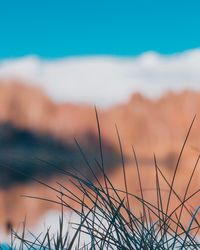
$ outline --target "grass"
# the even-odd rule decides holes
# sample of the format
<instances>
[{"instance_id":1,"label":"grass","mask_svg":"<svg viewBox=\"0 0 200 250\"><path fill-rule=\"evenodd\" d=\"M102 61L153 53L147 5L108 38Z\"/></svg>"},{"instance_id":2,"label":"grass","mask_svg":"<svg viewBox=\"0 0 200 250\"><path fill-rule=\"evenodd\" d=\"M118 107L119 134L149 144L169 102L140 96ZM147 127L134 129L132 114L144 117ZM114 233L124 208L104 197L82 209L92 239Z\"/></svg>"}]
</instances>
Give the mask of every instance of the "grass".
<instances>
[{"instance_id":1,"label":"grass","mask_svg":"<svg viewBox=\"0 0 200 250\"><path fill-rule=\"evenodd\" d=\"M74 249L133 249L137 250L142 249L200 249L200 244L198 236L200 227L198 215L200 207L192 208L189 203L191 199L198 195L200 190L199 188L193 193L189 195L189 189L196 171L200 157L198 157L188 182L186 183L183 197L179 196L174 187L180 165L180 161L194 122L195 116L190 126L179 155L173 172L172 179L168 180L157 163L156 157L154 154L154 164L155 180L155 187L154 194L156 197L156 205L145 199L141 174L141 169L135 151L133 147L133 155L135 162L140 192L139 196L128 191L126 165L124 159L123 149L117 126L116 129L121 156L124 185L124 190L119 190L113 185L106 172L106 167L104 163L104 154L102 146L102 141L101 130L98 116L96 111L97 127L98 127L100 159L95 159L94 166L90 164L82 148L76 140L76 143L85 162L93 177L92 180L83 175L80 171L75 174L64 170L50 163L47 164L59 171L68 178L71 183L81 193L81 197L67 187L59 183L57 188L52 187L38 180L34 180L46 186L55 192L57 197L54 201L41 197L25 196L27 197L55 203L61 206L61 213L59 221L59 231L55 234L50 236L50 228L46 231L37 236L30 233L32 239L26 239L25 235L26 229L25 223L21 234L13 230L9 249L49 249L53 250ZM76 230L72 238L68 231L64 230L64 218L65 208L69 209L79 216L80 220L79 223L72 223L72 227ZM168 188L167 199L163 199L163 192L161 188L161 180ZM190 218L188 225L182 223L183 213L187 213ZM177 206L171 211L170 206L175 196L178 201ZM83 245L80 240L86 236L90 239ZM73 207L69 205L69 199L77 204ZM96 169L100 174L96 175Z\"/></svg>"}]
</instances>

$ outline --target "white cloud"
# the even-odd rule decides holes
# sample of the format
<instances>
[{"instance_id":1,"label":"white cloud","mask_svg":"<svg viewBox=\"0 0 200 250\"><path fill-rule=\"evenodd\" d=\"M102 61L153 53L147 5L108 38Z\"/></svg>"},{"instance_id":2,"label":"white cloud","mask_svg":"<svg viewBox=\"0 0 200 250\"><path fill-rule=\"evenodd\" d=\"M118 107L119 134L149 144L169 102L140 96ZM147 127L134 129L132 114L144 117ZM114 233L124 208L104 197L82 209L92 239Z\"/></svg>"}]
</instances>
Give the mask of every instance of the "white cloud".
<instances>
[{"instance_id":1,"label":"white cloud","mask_svg":"<svg viewBox=\"0 0 200 250\"><path fill-rule=\"evenodd\" d=\"M32 84L41 86L55 101L69 101L74 103L83 102L105 107L127 100L133 92L139 92L151 98L156 98L160 96L164 93L169 90L179 91L183 89L191 89L200 90L200 49L195 49L181 54L177 54L170 56L164 56L153 52L149 52L134 58L108 57L83 57L67 58L56 60L44 60L37 57L31 56L18 59L0 61L0 77L17 77L27 81L27 84Z\"/></svg>"}]
</instances>

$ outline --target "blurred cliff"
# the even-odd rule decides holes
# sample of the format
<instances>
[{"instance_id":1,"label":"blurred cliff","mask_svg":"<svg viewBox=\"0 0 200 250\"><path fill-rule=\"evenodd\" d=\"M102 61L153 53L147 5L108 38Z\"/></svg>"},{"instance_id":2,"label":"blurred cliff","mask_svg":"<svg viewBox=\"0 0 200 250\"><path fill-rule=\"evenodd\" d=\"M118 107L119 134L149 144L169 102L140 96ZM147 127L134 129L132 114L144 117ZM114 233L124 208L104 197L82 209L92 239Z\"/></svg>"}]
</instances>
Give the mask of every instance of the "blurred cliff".
<instances>
[{"instance_id":1,"label":"blurred cliff","mask_svg":"<svg viewBox=\"0 0 200 250\"><path fill-rule=\"evenodd\" d=\"M35 201L28 201L19 197L23 193L41 196L47 196L49 191L33 181L32 177L40 178L53 185L55 176L64 179L55 169L41 161L48 162L62 169L72 170L76 169L88 170L75 143L74 138L78 140L89 160L94 163L94 159L99 157L99 148L98 133L94 107L83 104L75 105L68 103L55 104L40 89L28 86L18 81L11 80L2 81L0 85L0 165L1 169L0 180L0 197L1 201L0 214L3 225L9 221L19 221L28 212L34 211L32 222L47 209L49 205L42 205ZM199 118L200 100L200 93L189 91L184 91L179 94L169 93L157 100L150 100L138 94L134 94L128 102L103 110L98 110L101 128L103 144L103 151L111 177L116 185L123 186L123 180L120 176L120 154L115 125L116 123L122 142L123 150L126 157L130 191L138 191L130 175L134 165L132 146L134 146L138 157L139 163L144 168L144 183L150 187L153 182L151 176L153 176L153 153L156 154L159 166L163 167L166 175L170 178L176 163L180 150L193 117L197 116L180 164L180 177L177 181L177 186L180 191L193 167L200 148L200 122ZM199 171L194 179L193 188L197 187Z\"/></svg>"}]
</instances>

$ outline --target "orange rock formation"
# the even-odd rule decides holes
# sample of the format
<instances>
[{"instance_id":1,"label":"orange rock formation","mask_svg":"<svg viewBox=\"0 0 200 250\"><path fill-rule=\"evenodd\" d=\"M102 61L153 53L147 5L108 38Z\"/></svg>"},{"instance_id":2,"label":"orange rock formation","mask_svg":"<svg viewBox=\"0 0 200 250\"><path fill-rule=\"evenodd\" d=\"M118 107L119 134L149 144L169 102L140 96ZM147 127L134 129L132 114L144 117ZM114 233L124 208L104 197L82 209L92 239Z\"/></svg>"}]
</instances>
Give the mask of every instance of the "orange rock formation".
<instances>
[{"instance_id":1,"label":"orange rock formation","mask_svg":"<svg viewBox=\"0 0 200 250\"><path fill-rule=\"evenodd\" d=\"M190 125L194 116L197 115L196 119L181 159L178 175L175 185L180 195L183 195L183 191L194 165L200 150L200 118L199 114L200 108L200 93L189 91L185 91L179 94L169 93L157 100L150 100L138 94L134 94L128 102L103 110L98 110L101 127L102 137L112 145L119 151L119 145L116 134L115 125L117 125L122 142L124 154L133 160L132 145L135 149L138 157L139 163L142 169L144 188L155 188L153 155L155 153L160 167L164 169L165 175L170 179L174 169L180 151ZM89 132L98 136L95 114L93 107L86 105L73 105L68 103L58 104L53 103L46 95L37 88L24 85L17 81L4 82L2 81L0 85L0 122L8 122L19 128L24 128L39 133L47 133L61 140L67 140L74 144L74 136L80 140L84 140L86 144L90 141L84 136ZM45 211L53 205L45 204L40 201L31 201L18 197L24 193L37 196L47 196L51 197L56 194L50 194L48 189L36 183L28 183L30 184L16 186L7 190L1 190L1 197L0 217L1 224L5 225L6 221L11 221L15 224L21 220L26 213L31 213L30 223L32 223ZM135 164L134 160L127 165L128 186L131 192L138 192L138 185L135 185L137 177L134 173ZM121 169L116 167L110 174L113 183L123 189L124 186ZM191 190L198 189L199 170L197 170ZM198 205L199 197L191 203L194 207ZM147 191L145 195L151 199L151 192ZM160 186L166 187L163 181ZM54 178L49 182L54 183Z\"/></svg>"}]
</instances>

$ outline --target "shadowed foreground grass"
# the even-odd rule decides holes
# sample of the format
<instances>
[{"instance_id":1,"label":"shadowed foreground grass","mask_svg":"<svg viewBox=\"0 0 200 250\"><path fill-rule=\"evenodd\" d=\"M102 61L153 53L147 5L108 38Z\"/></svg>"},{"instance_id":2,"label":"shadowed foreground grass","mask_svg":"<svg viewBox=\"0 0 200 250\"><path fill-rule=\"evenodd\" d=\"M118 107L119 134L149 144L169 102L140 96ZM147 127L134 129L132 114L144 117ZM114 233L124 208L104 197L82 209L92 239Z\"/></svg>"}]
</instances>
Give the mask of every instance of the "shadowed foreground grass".
<instances>
[{"instance_id":1,"label":"shadowed foreground grass","mask_svg":"<svg viewBox=\"0 0 200 250\"><path fill-rule=\"evenodd\" d=\"M53 250L74 249L157 249L200 249L200 244L198 240L198 233L200 228L198 214L200 207L192 209L189 205L189 201L200 192L199 187L193 194L187 195L199 161L198 157L188 182L185 186L184 196L180 197L174 188L174 184L182 155L195 119L194 118L189 129L177 160L172 179L167 180L157 163L155 155L154 162L155 180L155 187L156 204L152 204L144 199L143 186L141 179L141 173L136 154L133 147L133 154L136 164L140 195L129 193L127 183L126 169L120 137L117 128L116 129L121 154L122 168L124 183L124 190L119 190L114 186L106 173L105 169L101 137L101 132L98 117L96 112L99 137L100 160L95 159L95 167L90 164L80 145L76 142L82 156L88 168L93 176L93 182L80 172L76 174L66 171L49 163L52 167L61 172L68 177L70 181L82 195L78 196L64 185L58 183L58 188L50 187L56 194L57 198L54 200L36 197L28 197L40 199L44 201L56 203L62 207L61 212L58 232L51 236L48 230L39 235L31 235L32 239L26 239L25 234L26 228L24 222L24 231L20 234L12 229L11 243L9 249L49 249ZM72 223L72 227L76 229L72 237L64 229L64 222L63 217L65 212L65 208L70 209L81 218L79 223ZM162 179L168 187L167 199L163 201L162 191L160 185ZM190 219L186 227L182 222L183 212L189 213ZM179 202L176 208L171 211L170 206L172 201L172 196L175 196ZM77 204L73 208L66 202L70 199ZM85 238L86 235L89 240L83 244L81 239ZM37 181L41 184L47 186L47 184ZM137 204L134 209L132 204ZM98 175L95 173L98 169ZM140 207L140 212L137 211Z\"/></svg>"}]
</instances>

